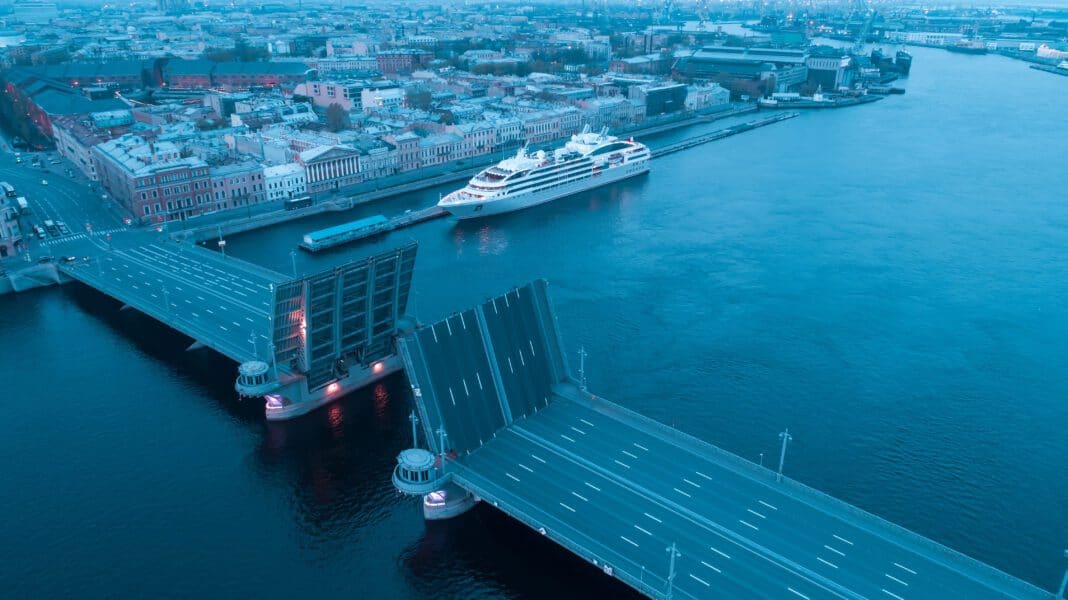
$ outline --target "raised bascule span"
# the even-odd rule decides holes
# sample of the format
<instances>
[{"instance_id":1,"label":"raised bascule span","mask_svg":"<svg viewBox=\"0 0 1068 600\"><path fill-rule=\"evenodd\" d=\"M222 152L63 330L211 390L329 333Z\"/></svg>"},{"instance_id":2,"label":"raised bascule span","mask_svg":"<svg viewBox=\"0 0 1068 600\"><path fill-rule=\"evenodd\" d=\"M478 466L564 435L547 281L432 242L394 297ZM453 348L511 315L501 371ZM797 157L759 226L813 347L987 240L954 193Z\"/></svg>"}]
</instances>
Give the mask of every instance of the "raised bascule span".
<instances>
[{"instance_id":1,"label":"raised bascule span","mask_svg":"<svg viewBox=\"0 0 1068 600\"><path fill-rule=\"evenodd\" d=\"M645 595L657 598L836 598L898 600L941 598L1050 598L1052 594L788 478L589 393L570 372L543 280L536 281L410 333L400 344L414 396L413 431L418 446L400 453L392 481L404 493L423 496L424 516L431 519L454 517L481 501L489 503Z\"/></svg>"},{"instance_id":2,"label":"raised bascule span","mask_svg":"<svg viewBox=\"0 0 1068 600\"><path fill-rule=\"evenodd\" d=\"M195 340L191 348L208 347L239 363L236 391L242 396L264 398L267 419L285 419L299 416L402 368L395 351L395 337L409 326L405 316L416 252L415 242L306 276L292 277L194 245L119 236L105 247L91 243L71 249L93 253L87 259L60 263L61 272L149 316Z\"/></svg>"}]
</instances>

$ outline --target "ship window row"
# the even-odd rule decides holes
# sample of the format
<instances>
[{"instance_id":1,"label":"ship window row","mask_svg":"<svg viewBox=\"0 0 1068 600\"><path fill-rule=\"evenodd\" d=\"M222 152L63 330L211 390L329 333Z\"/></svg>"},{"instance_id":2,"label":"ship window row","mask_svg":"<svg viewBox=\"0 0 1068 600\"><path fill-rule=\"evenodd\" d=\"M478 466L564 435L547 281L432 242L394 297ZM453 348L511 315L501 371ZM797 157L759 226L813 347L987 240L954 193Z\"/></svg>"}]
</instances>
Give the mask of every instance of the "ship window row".
<instances>
[{"instance_id":1,"label":"ship window row","mask_svg":"<svg viewBox=\"0 0 1068 600\"><path fill-rule=\"evenodd\" d=\"M592 176L586 168L579 172L559 176L559 177L534 183L527 183L508 189L507 193L512 194L517 193L535 188L542 188L546 189L560 185L588 178Z\"/></svg>"},{"instance_id":2,"label":"ship window row","mask_svg":"<svg viewBox=\"0 0 1068 600\"><path fill-rule=\"evenodd\" d=\"M559 168L549 169L535 174L519 182L515 182L512 186L535 184L562 176L567 176L573 174L584 174L596 166L592 161L584 161L580 163L576 163Z\"/></svg>"},{"instance_id":3,"label":"ship window row","mask_svg":"<svg viewBox=\"0 0 1068 600\"><path fill-rule=\"evenodd\" d=\"M594 175L586 174L578 174L573 176L531 186L523 186L520 188L513 189L506 192L509 194L521 193L527 191L539 191L551 189L561 186L591 178Z\"/></svg>"},{"instance_id":4,"label":"ship window row","mask_svg":"<svg viewBox=\"0 0 1068 600\"><path fill-rule=\"evenodd\" d=\"M521 182L516 182L524 184L537 182L562 174L566 174L576 172L582 172L590 169L593 165L592 161L588 160L567 165L555 166L535 173Z\"/></svg>"},{"instance_id":5,"label":"ship window row","mask_svg":"<svg viewBox=\"0 0 1068 600\"><path fill-rule=\"evenodd\" d=\"M547 178L534 182L525 182L508 188L504 193L511 194L519 193L521 192L546 187L550 187L560 182L565 182L591 177L590 169L583 169L582 171L562 174L551 178Z\"/></svg>"}]
</instances>

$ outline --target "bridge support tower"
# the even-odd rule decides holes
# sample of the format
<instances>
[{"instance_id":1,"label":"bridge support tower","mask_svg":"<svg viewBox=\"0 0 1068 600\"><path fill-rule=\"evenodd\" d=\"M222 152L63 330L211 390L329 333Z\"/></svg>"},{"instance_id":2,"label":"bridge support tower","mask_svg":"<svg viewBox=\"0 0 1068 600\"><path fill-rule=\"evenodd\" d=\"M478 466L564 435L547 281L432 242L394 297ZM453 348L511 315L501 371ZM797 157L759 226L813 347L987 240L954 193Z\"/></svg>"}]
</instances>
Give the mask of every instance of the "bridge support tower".
<instances>
[{"instance_id":1,"label":"bridge support tower","mask_svg":"<svg viewBox=\"0 0 1068 600\"><path fill-rule=\"evenodd\" d=\"M445 452L435 456L431 451L418 447L418 427L419 419L413 410L409 418L412 424L413 447L402 451L398 456L392 479L395 488L401 493L422 496L424 517L428 520L442 520L454 517L464 513L474 507L478 500L469 492L451 481L451 474L445 472ZM445 432L439 429L444 449Z\"/></svg>"},{"instance_id":2,"label":"bridge support tower","mask_svg":"<svg viewBox=\"0 0 1068 600\"><path fill-rule=\"evenodd\" d=\"M266 362L257 360L250 360L239 365L239 374L234 389L243 397L263 397L280 386L277 377L270 372L270 367Z\"/></svg>"}]
</instances>

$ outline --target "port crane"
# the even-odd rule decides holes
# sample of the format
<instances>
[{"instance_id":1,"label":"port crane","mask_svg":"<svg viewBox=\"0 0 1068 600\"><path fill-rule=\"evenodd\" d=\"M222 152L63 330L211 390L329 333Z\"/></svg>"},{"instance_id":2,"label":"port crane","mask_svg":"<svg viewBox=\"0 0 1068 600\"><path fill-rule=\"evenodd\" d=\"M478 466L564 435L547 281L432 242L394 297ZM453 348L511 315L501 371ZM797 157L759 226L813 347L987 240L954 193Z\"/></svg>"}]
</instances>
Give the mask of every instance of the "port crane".
<instances>
[{"instance_id":1,"label":"port crane","mask_svg":"<svg viewBox=\"0 0 1068 600\"><path fill-rule=\"evenodd\" d=\"M861 54L865 42L873 27L878 12L873 8L869 8L868 11L867 17L857 36L853 49L854 54Z\"/></svg>"}]
</instances>

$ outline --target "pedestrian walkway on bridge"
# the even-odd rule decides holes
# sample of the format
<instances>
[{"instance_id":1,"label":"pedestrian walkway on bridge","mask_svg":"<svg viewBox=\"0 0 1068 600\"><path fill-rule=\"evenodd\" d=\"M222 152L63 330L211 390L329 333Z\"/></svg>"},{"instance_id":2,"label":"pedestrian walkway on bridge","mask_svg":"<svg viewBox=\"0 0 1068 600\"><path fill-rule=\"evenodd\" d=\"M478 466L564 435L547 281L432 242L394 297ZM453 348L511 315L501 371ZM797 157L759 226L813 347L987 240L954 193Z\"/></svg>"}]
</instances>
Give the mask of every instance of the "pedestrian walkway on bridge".
<instances>
[{"instance_id":1,"label":"pedestrian walkway on bridge","mask_svg":"<svg viewBox=\"0 0 1068 600\"><path fill-rule=\"evenodd\" d=\"M424 513L434 519L446 498L440 490L464 493L493 505L647 596L670 598L875 598L886 600L941 598L1049 598L1051 594L870 514L585 391L569 371L543 281L538 281L417 330L401 344L425 444L430 448L401 454L393 481L402 492L425 495ZM457 514L442 507L444 517Z\"/></svg>"}]
</instances>

